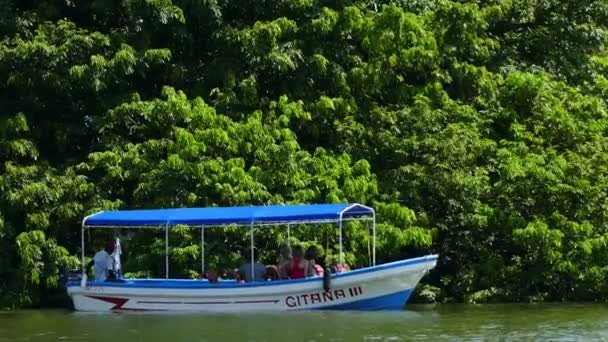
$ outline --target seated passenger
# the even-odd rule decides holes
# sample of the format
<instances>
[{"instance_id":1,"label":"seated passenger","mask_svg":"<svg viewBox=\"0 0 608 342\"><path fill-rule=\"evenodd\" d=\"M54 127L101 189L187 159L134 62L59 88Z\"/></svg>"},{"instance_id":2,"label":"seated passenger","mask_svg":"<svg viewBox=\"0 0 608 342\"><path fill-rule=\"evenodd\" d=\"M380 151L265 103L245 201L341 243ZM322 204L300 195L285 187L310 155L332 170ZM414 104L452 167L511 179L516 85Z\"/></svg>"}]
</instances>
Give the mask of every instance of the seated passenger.
<instances>
[{"instance_id":1,"label":"seated passenger","mask_svg":"<svg viewBox=\"0 0 608 342\"><path fill-rule=\"evenodd\" d=\"M266 271L268 278L270 278L272 280L279 280L280 278L277 266L273 265L267 265L266 267Z\"/></svg>"},{"instance_id":2,"label":"seated passenger","mask_svg":"<svg viewBox=\"0 0 608 342\"><path fill-rule=\"evenodd\" d=\"M252 271L251 266L252 262L251 257L251 249L247 249L246 254L245 252L245 257L247 261L240 266L238 271L240 278L246 282L259 281L266 281L267 276L266 272L266 268L263 264L255 262L253 264L253 270L254 274L251 274Z\"/></svg>"},{"instance_id":3,"label":"seated passenger","mask_svg":"<svg viewBox=\"0 0 608 342\"><path fill-rule=\"evenodd\" d=\"M282 244L280 247L280 252L277 266L277 270L279 279L289 279L288 271L289 271L291 261L292 257L290 245L286 244Z\"/></svg>"},{"instance_id":4,"label":"seated passenger","mask_svg":"<svg viewBox=\"0 0 608 342\"><path fill-rule=\"evenodd\" d=\"M218 283L219 281L219 277L216 271L212 268L205 272L205 276L209 283Z\"/></svg>"},{"instance_id":5,"label":"seated passenger","mask_svg":"<svg viewBox=\"0 0 608 342\"><path fill-rule=\"evenodd\" d=\"M318 252L317 247L313 245L308 248L306 252L305 259L309 262L311 269L311 274L317 276L323 276L324 274L324 270L322 266L320 264L316 263L316 259L318 258Z\"/></svg>"},{"instance_id":6,"label":"seated passenger","mask_svg":"<svg viewBox=\"0 0 608 342\"><path fill-rule=\"evenodd\" d=\"M226 271L228 276L228 278L233 279L238 283L242 283L245 281L243 280L242 280L240 275L239 273L239 269L237 268L233 269L230 269Z\"/></svg>"},{"instance_id":7,"label":"seated passenger","mask_svg":"<svg viewBox=\"0 0 608 342\"><path fill-rule=\"evenodd\" d=\"M288 275L290 279L299 279L307 277L312 275L311 270L310 263L303 257L304 251L302 246L298 245L293 247L293 256L290 263L288 271Z\"/></svg>"},{"instance_id":8,"label":"seated passenger","mask_svg":"<svg viewBox=\"0 0 608 342\"><path fill-rule=\"evenodd\" d=\"M350 267L345 263L340 264L339 262L335 262L332 267L332 273L340 273L350 271Z\"/></svg>"}]
</instances>

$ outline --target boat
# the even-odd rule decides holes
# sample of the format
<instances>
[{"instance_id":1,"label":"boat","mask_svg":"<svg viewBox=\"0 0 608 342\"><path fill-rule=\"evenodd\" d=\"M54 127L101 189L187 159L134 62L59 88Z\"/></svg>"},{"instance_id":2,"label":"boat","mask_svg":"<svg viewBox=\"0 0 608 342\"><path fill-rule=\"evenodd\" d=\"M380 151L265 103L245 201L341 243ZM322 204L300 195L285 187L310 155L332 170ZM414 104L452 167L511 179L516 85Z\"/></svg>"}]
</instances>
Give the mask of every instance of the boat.
<instances>
[{"instance_id":1,"label":"boat","mask_svg":"<svg viewBox=\"0 0 608 342\"><path fill-rule=\"evenodd\" d=\"M376 217L374 209L357 203L340 204L275 205L261 206L155 209L102 211L83 218L81 231L82 269L81 278L66 281L66 288L76 311L192 311L215 312L247 312L313 310L403 310L408 299L423 276L436 266L438 255L429 255L376 265ZM201 229L201 275L205 269L204 232L207 228L222 226L238 226L250 229L251 259L254 260L254 228L281 225L289 226L296 224L337 224L339 239L339 263L343 264L342 242L344 222L352 220L366 220L372 224L372 241L370 265L353 270L302 279L265 281L242 283L232 280L209 281L205 279L169 279L169 252L168 239L171 228L181 224ZM156 228L165 230L165 279L124 279L119 282L99 282L88 280L86 276L84 250L85 229L97 229L118 228Z\"/></svg>"}]
</instances>

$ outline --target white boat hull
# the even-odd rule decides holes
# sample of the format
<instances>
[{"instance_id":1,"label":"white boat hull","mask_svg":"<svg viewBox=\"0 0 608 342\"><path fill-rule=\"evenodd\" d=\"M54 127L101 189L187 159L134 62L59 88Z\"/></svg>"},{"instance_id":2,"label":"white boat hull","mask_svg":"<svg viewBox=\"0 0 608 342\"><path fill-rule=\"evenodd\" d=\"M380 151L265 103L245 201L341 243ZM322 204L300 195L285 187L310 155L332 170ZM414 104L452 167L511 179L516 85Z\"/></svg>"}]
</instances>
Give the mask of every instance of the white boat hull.
<instances>
[{"instance_id":1,"label":"white boat hull","mask_svg":"<svg viewBox=\"0 0 608 342\"><path fill-rule=\"evenodd\" d=\"M139 311L204 311L213 312L280 311L321 309L344 310L380 310L403 309L407 300L422 277L437 264L436 254L423 257L405 260L332 275L330 291L324 291L322 278L318 277L299 280L263 282L240 284L230 281L213 284L199 280L128 280L121 283L107 282L103 283L89 282L83 288L79 282L67 282L67 291L73 300L74 308L79 311L107 311L116 310Z\"/></svg>"}]
</instances>

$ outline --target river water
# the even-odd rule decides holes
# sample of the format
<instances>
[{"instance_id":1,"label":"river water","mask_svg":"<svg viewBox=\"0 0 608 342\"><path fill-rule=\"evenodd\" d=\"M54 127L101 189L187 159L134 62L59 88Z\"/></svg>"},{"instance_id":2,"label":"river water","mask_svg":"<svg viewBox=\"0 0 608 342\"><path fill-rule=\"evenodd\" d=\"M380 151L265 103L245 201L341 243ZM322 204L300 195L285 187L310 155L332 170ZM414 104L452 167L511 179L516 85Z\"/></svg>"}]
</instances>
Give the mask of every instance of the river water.
<instances>
[{"instance_id":1,"label":"river water","mask_svg":"<svg viewBox=\"0 0 608 342\"><path fill-rule=\"evenodd\" d=\"M536 304L468 305L445 304L429 306L410 306L406 312L313 312L270 314L212 314L108 313L80 313L62 310L39 310L0 312L0 341L143 341L147 342L208 341L409 341L413 340L436 341L484 341L488 340L511 341L547 340L554 341L608 341L608 305L592 304Z\"/></svg>"}]
</instances>

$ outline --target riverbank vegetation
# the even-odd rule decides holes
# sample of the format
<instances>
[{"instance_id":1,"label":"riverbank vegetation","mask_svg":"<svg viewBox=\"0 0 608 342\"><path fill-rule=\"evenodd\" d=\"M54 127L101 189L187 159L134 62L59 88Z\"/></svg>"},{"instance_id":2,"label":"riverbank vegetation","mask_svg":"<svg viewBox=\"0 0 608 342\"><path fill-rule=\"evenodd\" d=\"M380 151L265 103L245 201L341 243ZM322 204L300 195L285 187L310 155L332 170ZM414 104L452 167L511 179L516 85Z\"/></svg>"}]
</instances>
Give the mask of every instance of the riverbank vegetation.
<instances>
[{"instance_id":1,"label":"riverbank vegetation","mask_svg":"<svg viewBox=\"0 0 608 342\"><path fill-rule=\"evenodd\" d=\"M608 56L605 46L608 3L600 0L488 1L364 0L157 0L29 1L1 0L0 17L0 305L6 308L42 304L61 289L61 269L78 267L80 251L80 220L89 213L109 209L288 203L361 202L378 208L378 262L439 252L439 266L424 280L426 294L437 299L469 302L518 301L607 300L608 290L608 198L608 141L607 136ZM125 240L125 271L144 276L164 275L164 234L146 232ZM200 277L199 231L181 228L171 232L171 276ZM234 267L248 242L245 230L209 231L207 249L209 268ZM364 225L350 225L346 231L347 259L354 267L368 263L368 236ZM329 227L292 232L295 239L319 244L329 257L335 257L336 230ZM259 256L270 263L286 230L260 231L259 243L269 248ZM91 232L86 241L93 246L104 232Z\"/></svg>"}]
</instances>

